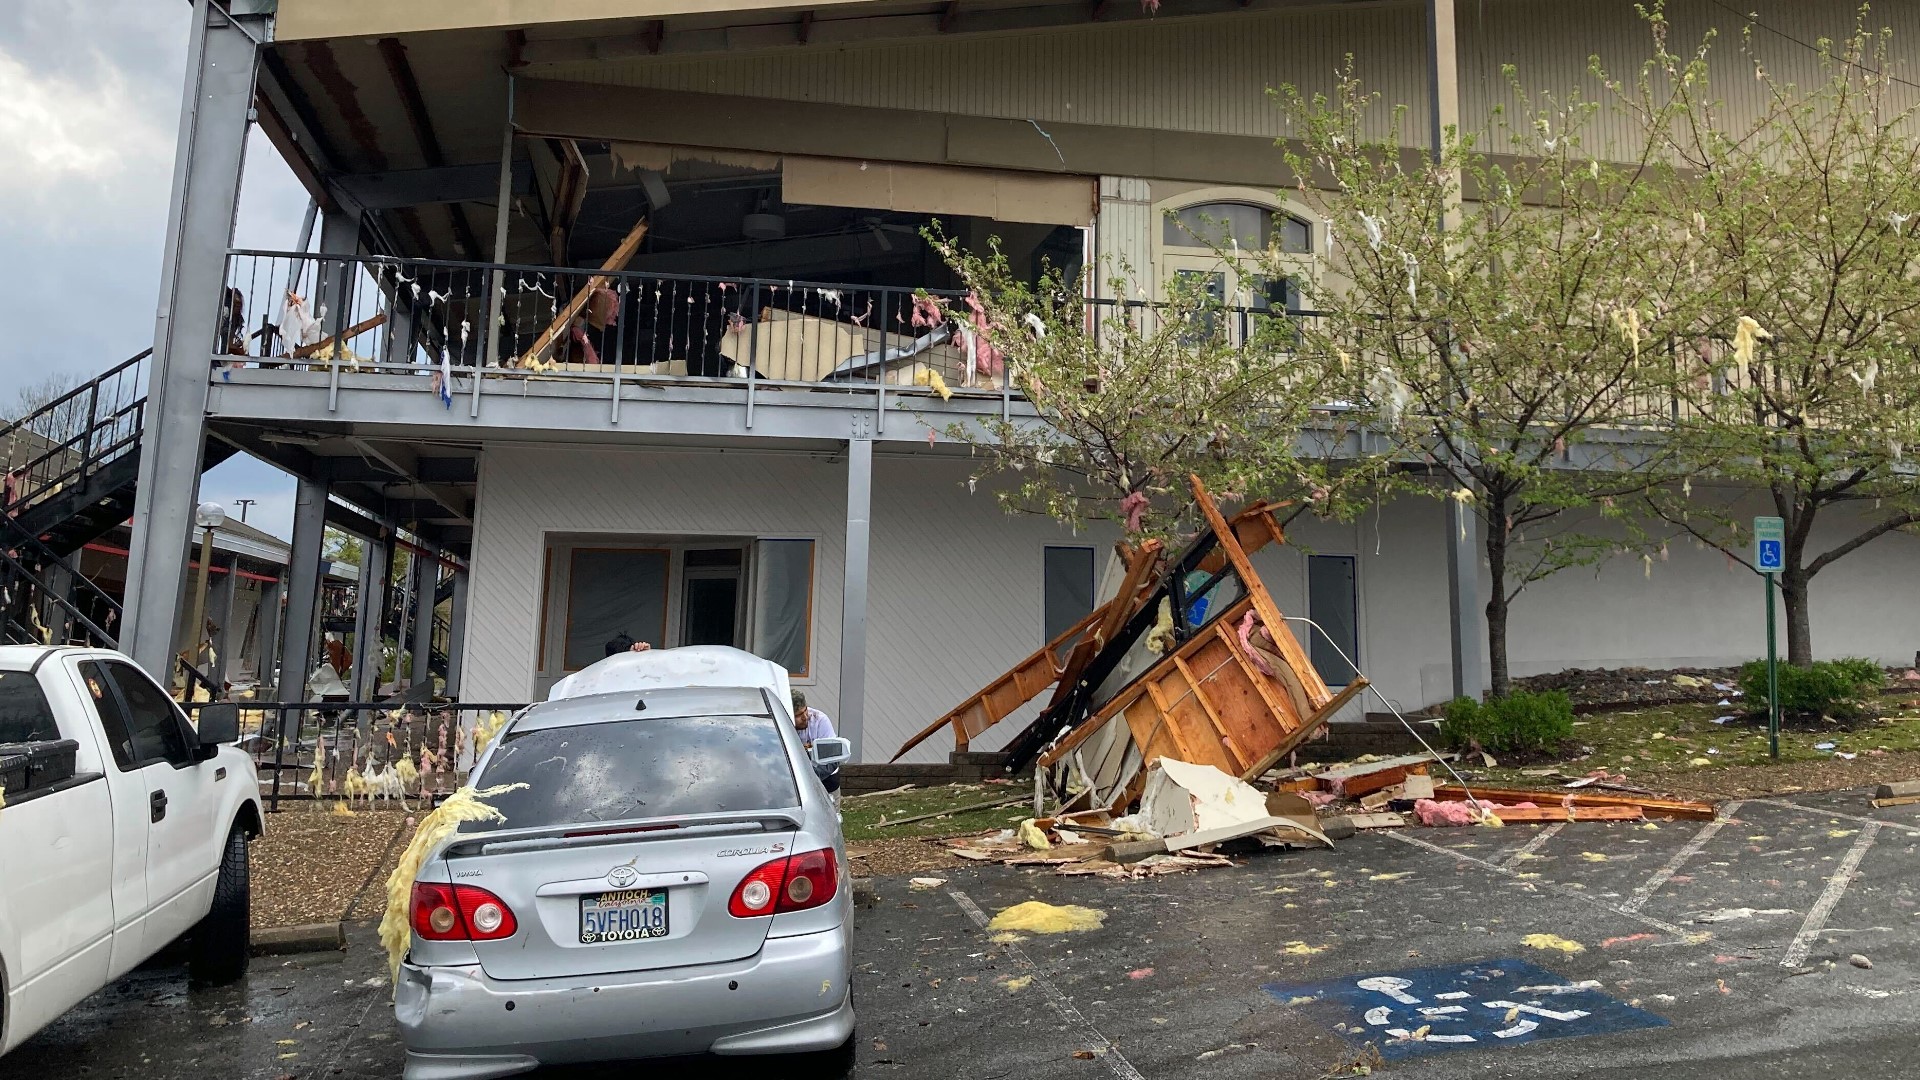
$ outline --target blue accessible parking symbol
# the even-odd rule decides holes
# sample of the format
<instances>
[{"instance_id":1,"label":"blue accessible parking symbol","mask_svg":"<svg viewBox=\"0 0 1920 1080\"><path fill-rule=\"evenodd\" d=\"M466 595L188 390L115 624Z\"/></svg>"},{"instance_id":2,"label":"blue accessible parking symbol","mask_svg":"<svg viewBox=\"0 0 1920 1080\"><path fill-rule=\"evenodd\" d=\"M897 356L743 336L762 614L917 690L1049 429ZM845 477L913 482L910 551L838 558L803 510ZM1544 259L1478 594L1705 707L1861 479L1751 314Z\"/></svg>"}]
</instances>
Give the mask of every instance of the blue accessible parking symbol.
<instances>
[{"instance_id":1,"label":"blue accessible parking symbol","mask_svg":"<svg viewBox=\"0 0 1920 1080\"><path fill-rule=\"evenodd\" d=\"M1264 988L1283 1004L1320 1011L1335 1023L1335 1029L1357 1047L1372 1042L1388 1060L1449 1050L1518 1044L1544 1039L1600 1034L1667 1025L1666 1019L1630 1006L1601 992L1596 981L1571 982L1526 962L1507 958L1465 967L1422 968L1299 985L1269 984Z\"/></svg>"}]
</instances>

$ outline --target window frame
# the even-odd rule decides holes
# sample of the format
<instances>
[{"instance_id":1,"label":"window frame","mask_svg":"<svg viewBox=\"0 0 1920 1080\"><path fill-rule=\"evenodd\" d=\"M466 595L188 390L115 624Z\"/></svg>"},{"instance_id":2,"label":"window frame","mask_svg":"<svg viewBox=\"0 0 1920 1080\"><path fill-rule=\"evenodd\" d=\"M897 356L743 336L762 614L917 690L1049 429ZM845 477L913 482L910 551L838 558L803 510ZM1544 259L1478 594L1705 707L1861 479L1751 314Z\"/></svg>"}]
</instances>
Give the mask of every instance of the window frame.
<instances>
[{"instance_id":1,"label":"window frame","mask_svg":"<svg viewBox=\"0 0 1920 1080\"><path fill-rule=\"evenodd\" d=\"M88 666L94 666L118 712L131 760L123 762L111 737L110 722L100 709L98 700L92 703L96 716L109 735L109 749L119 772L137 772L159 763L167 763L177 771L194 766L200 759L197 753L197 734L176 701L138 667L125 660L106 657L88 657L78 661L78 672L84 683L89 677ZM133 709L117 679L108 669L108 665L125 668L155 691L167 703L183 748L184 760L176 761L165 753L158 756L134 757L138 747L134 732ZM89 686L89 699L94 696Z\"/></svg>"}]
</instances>

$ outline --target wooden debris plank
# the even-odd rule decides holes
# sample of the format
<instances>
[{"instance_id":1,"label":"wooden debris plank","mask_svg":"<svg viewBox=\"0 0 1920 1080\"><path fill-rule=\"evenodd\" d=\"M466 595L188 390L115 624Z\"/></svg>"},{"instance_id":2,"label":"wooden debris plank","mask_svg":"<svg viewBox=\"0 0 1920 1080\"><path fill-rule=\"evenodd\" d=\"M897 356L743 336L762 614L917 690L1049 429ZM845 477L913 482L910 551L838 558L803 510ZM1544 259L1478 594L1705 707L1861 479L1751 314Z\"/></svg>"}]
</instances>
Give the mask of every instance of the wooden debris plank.
<instances>
[{"instance_id":1,"label":"wooden debris plank","mask_svg":"<svg viewBox=\"0 0 1920 1080\"><path fill-rule=\"evenodd\" d=\"M1717 809L1710 803L1591 793L1585 791L1541 790L1476 786L1472 790L1473 796L1481 800L1507 803L1531 801L1547 805L1596 806L1628 806L1640 808L1648 818L1712 821L1717 815ZM1433 797L1437 800L1463 801L1468 798L1467 790L1453 785L1437 786Z\"/></svg>"},{"instance_id":2,"label":"wooden debris plank","mask_svg":"<svg viewBox=\"0 0 1920 1080\"><path fill-rule=\"evenodd\" d=\"M1920 794L1912 794L1910 795L1895 796L1884 798L1878 798L1871 800L1871 807L1876 808L1882 808L1909 805L1920 802Z\"/></svg>"},{"instance_id":3,"label":"wooden debris plank","mask_svg":"<svg viewBox=\"0 0 1920 1080\"><path fill-rule=\"evenodd\" d=\"M1574 821L1603 821L1640 820L1645 816L1639 807L1556 807L1521 808L1493 807L1493 812L1504 824Z\"/></svg>"},{"instance_id":4,"label":"wooden debris plank","mask_svg":"<svg viewBox=\"0 0 1920 1080\"><path fill-rule=\"evenodd\" d=\"M1911 796L1920 796L1920 780L1915 781L1902 781L1878 785L1873 798L1880 799L1888 799Z\"/></svg>"},{"instance_id":5,"label":"wooden debris plank","mask_svg":"<svg viewBox=\"0 0 1920 1080\"><path fill-rule=\"evenodd\" d=\"M1175 667L1182 678L1187 683L1190 699L1198 704L1219 738L1235 768L1228 771L1230 775L1244 765L1240 755L1240 748L1231 731L1209 699L1201 678L1195 674L1184 658L1175 653L1174 660Z\"/></svg>"},{"instance_id":6,"label":"wooden debris plank","mask_svg":"<svg viewBox=\"0 0 1920 1080\"><path fill-rule=\"evenodd\" d=\"M378 314L347 327L340 336L344 352L344 344L366 332L385 324L388 318L386 314ZM297 347L292 352L292 359L305 359L311 357L333 345L335 341L334 337L328 336L310 344Z\"/></svg>"},{"instance_id":7,"label":"wooden debris plank","mask_svg":"<svg viewBox=\"0 0 1920 1080\"><path fill-rule=\"evenodd\" d=\"M1405 827L1406 819L1398 813L1364 813L1346 816L1349 823L1356 829L1392 828Z\"/></svg>"},{"instance_id":8,"label":"wooden debris plank","mask_svg":"<svg viewBox=\"0 0 1920 1080\"><path fill-rule=\"evenodd\" d=\"M649 219L641 218L602 265L600 274L593 275L560 310L552 321L520 360L527 365L544 363L560 341L566 337L573 319L581 314L595 291L606 286L611 279L608 275L623 270L636 253L649 228Z\"/></svg>"}]
</instances>

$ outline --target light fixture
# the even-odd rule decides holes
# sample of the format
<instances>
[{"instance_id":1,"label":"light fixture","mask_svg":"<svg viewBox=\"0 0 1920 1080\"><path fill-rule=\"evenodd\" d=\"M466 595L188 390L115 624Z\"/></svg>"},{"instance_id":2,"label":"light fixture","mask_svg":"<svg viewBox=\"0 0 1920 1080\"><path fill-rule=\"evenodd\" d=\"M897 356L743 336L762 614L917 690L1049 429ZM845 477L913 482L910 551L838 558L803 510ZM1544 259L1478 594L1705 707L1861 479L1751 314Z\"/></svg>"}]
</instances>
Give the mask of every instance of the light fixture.
<instances>
[{"instance_id":1,"label":"light fixture","mask_svg":"<svg viewBox=\"0 0 1920 1080\"><path fill-rule=\"evenodd\" d=\"M207 502L199 505L196 509L196 525L203 528L212 529L219 529L226 522L226 511L222 505L212 502Z\"/></svg>"}]
</instances>

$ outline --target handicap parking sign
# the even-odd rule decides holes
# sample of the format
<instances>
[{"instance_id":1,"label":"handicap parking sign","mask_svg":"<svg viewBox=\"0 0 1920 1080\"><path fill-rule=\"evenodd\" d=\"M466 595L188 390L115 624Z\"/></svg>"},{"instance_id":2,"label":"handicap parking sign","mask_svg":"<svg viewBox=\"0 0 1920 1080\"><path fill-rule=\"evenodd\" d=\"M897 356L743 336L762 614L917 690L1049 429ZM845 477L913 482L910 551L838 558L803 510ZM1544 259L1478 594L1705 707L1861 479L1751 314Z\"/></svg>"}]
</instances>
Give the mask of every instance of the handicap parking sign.
<instances>
[{"instance_id":1,"label":"handicap parking sign","mask_svg":"<svg viewBox=\"0 0 1920 1080\"><path fill-rule=\"evenodd\" d=\"M1272 983L1264 988L1283 1004L1319 1012L1355 1048L1371 1043L1389 1060L1449 1050L1510 1046L1545 1039L1600 1034L1667 1025L1666 1020L1605 995L1595 980L1570 981L1522 960L1500 959L1467 966L1421 968L1294 985Z\"/></svg>"},{"instance_id":2,"label":"handicap parking sign","mask_svg":"<svg viewBox=\"0 0 1920 1080\"><path fill-rule=\"evenodd\" d=\"M1760 516L1754 518L1753 524L1755 543L1755 569L1762 574L1776 574L1783 571L1784 520L1776 516Z\"/></svg>"}]
</instances>

